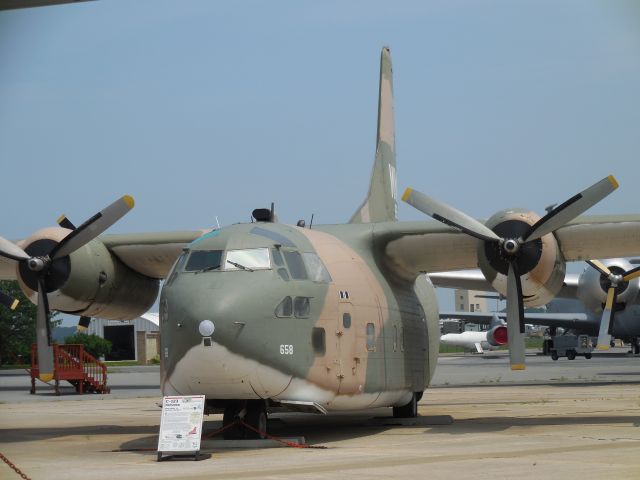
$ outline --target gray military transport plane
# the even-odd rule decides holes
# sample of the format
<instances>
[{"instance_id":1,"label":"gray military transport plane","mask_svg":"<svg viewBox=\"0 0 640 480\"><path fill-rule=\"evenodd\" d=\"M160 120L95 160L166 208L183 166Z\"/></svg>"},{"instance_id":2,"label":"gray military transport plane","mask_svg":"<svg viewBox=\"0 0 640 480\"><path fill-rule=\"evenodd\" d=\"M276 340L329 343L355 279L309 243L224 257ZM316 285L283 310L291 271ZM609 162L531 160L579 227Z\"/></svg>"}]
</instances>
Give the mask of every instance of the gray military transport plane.
<instances>
[{"instance_id":1,"label":"gray military transport plane","mask_svg":"<svg viewBox=\"0 0 640 480\"><path fill-rule=\"evenodd\" d=\"M395 144L391 55L386 47L381 53L377 145L368 195L347 224L303 227L275 223L272 209L254 210L255 223L231 225L220 229L183 232L107 235L99 235L133 207L133 200L127 195L76 228L66 219L57 227L44 229L17 243L0 240L0 278L17 279L26 295L38 304L37 335L40 374L44 380L53 373L48 318L50 308L69 313L113 319L133 319L154 304L161 279L166 279L160 294L161 358L161 387L164 394L205 394L209 411L223 411L227 426L237 416L264 432L268 410L283 409L319 412L344 411L374 407L393 407L394 416L409 417L417 415L417 403L433 376L439 349L438 309L433 286L423 273L480 267L487 280L508 298L509 310L507 321L512 369L524 369L523 305L545 305L561 288L567 260L640 255L640 216L577 217L618 187L613 177L606 177L541 218L528 210L503 210L483 223L409 188L402 198L438 221L397 222ZM228 430L228 436L244 434Z\"/></svg>"}]
</instances>

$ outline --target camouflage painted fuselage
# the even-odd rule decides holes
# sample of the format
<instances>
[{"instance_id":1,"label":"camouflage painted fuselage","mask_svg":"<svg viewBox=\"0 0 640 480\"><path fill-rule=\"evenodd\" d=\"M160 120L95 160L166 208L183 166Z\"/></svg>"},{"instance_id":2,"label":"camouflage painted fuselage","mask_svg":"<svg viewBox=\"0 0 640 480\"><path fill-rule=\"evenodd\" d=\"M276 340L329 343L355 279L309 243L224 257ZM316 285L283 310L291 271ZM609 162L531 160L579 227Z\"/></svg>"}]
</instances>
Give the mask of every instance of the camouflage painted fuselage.
<instances>
[{"instance_id":1,"label":"camouflage painted fuselage","mask_svg":"<svg viewBox=\"0 0 640 480\"><path fill-rule=\"evenodd\" d=\"M328 411L407 404L413 392L421 392L428 386L436 364L439 338L437 302L431 285L422 274L411 281L394 274L386 261L383 243L378 241L385 233L385 223L324 226L307 229L271 223L236 224L211 233L192 243L188 250L225 251L268 247L272 263L269 269L194 272L176 271L168 280L161 293L162 369L162 387L164 394L204 394L211 400L264 398L276 401L317 403ZM277 265L274 252L316 253L326 267L331 279L296 279L290 265ZM278 308L285 297L309 299L309 311L291 311L287 317ZM203 320L209 320L216 326L212 334L203 336L198 328Z\"/></svg>"}]
</instances>

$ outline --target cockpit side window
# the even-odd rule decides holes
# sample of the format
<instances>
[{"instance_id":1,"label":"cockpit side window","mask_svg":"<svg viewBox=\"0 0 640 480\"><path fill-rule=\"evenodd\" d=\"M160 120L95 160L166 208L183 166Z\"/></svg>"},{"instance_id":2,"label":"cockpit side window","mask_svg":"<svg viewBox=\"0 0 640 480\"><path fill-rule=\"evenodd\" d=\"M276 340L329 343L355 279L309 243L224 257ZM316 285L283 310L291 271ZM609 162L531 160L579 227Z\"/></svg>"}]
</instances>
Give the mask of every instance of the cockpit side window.
<instances>
[{"instance_id":1,"label":"cockpit side window","mask_svg":"<svg viewBox=\"0 0 640 480\"><path fill-rule=\"evenodd\" d=\"M302 257L300 253L296 251L291 251L283 250L283 254L285 258L291 277L296 280L305 280L308 278L304 263Z\"/></svg>"},{"instance_id":2,"label":"cockpit side window","mask_svg":"<svg viewBox=\"0 0 640 480\"><path fill-rule=\"evenodd\" d=\"M188 272L195 272L207 270L213 270L220 269L223 251L219 250L198 250L196 251L192 251L187 262L184 270Z\"/></svg>"},{"instance_id":3,"label":"cockpit side window","mask_svg":"<svg viewBox=\"0 0 640 480\"><path fill-rule=\"evenodd\" d=\"M326 283L330 283L332 279L328 271L320 258L317 254L309 252L310 253L302 253L302 257L308 273L309 277L312 281Z\"/></svg>"},{"instance_id":4,"label":"cockpit side window","mask_svg":"<svg viewBox=\"0 0 640 480\"><path fill-rule=\"evenodd\" d=\"M271 268L271 261L268 248L255 248L251 249L228 250L224 270L246 270L269 269Z\"/></svg>"},{"instance_id":5,"label":"cockpit side window","mask_svg":"<svg viewBox=\"0 0 640 480\"><path fill-rule=\"evenodd\" d=\"M177 260L174 265L169 274L165 283L166 286L170 286L176 278L177 274L182 268L188 256L188 252L183 252Z\"/></svg>"}]
</instances>

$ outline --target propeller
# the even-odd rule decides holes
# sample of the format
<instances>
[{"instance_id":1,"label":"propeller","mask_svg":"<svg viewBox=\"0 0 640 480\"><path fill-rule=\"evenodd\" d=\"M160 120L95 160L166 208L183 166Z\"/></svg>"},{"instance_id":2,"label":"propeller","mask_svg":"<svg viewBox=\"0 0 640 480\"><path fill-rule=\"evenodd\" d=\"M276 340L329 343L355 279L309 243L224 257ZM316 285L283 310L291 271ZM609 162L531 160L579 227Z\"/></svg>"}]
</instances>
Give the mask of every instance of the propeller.
<instances>
[{"instance_id":1,"label":"propeller","mask_svg":"<svg viewBox=\"0 0 640 480\"><path fill-rule=\"evenodd\" d=\"M126 194L76 228L57 244L49 242L42 243L35 249L35 243L29 246L27 250L34 244L34 250L44 249L49 251L30 254L12 242L0 237L0 255L19 262L19 270L24 281L38 291L36 330L38 353L39 378L44 381L50 381L53 377L53 349L51 340L50 311L47 293L56 289L58 278L65 269L69 270L68 259L69 255L91 241L120 219L134 207L134 199ZM64 215L58 222L62 226Z\"/></svg>"},{"instance_id":2,"label":"propeller","mask_svg":"<svg viewBox=\"0 0 640 480\"><path fill-rule=\"evenodd\" d=\"M491 260L505 269L507 276L507 323L511 370L521 370L525 368L525 354L524 339L525 325L521 276L529 272L536 266L541 250L540 238L560 228L613 192L619 185L613 176L608 176L554 208L532 225L524 229L524 224L517 222L504 222L491 229L475 219L452 207L410 188L403 193L402 200L438 221L455 228L484 242L486 251Z\"/></svg>"},{"instance_id":3,"label":"propeller","mask_svg":"<svg viewBox=\"0 0 640 480\"><path fill-rule=\"evenodd\" d=\"M616 308L616 301L619 290L623 290L625 283L635 278L640 277L640 266L621 273L612 272L608 267L598 260L588 260L587 263L601 273L607 286L607 296L602 315L596 348L599 350L608 350L610 346Z\"/></svg>"},{"instance_id":4,"label":"propeller","mask_svg":"<svg viewBox=\"0 0 640 480\"><path fill-rule=\"evenodd\" d=\"M19 304L19 300L11 297L7 295L0 291L0 303L11 310L15 310Z\"/></svg>"},{"instance_id":5,"label":"propeller","mask_svg":"<svg viewBox=\"0 0 640 480\"><path fill-rule=\"evenodd\" d=\"M91 321L91 317L85 316L81 316L79 319L76 329L77 334L78 333L82 333L86 332L89 326Z\"/></svg>"}]
</instances>

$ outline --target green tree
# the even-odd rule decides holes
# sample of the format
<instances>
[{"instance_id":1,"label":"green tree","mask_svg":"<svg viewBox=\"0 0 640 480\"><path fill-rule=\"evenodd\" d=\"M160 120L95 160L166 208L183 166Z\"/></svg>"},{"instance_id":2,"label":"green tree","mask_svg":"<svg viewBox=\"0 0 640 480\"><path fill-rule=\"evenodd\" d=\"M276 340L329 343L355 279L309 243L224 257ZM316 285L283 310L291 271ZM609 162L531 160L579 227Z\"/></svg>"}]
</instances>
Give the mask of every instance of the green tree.
<instances>
[{"instance_id":1,"label":"green tree","mask_svg":"<svg viewBox=\"0 0 640 480\"><path fill-rule=\"evenodd\" d=\"M97 358L105 356L111 352L112 342L96 335L91 334L77 333L76 334L66 337L64 343L67 344L83 344L86 352Z\"/></svg>"},{"instance_id":2,"label":"green tree","mask_svg":"<svg viewBox=\"0 0 640 480\"><path fill-rule=\"evenodd\" d=\"M19 306L13 311L0 304L0 364L9 364L18 361L22 363L30 363L30 354L31 346L36 340L36 325L37 307L25 297L16 281L0 281L0 290L4 293L19 300ZM56 320L57 312L52 312L51 319L52 329L62 320Z\"/></svg>"}]
</instances>

